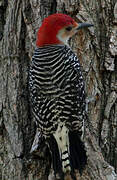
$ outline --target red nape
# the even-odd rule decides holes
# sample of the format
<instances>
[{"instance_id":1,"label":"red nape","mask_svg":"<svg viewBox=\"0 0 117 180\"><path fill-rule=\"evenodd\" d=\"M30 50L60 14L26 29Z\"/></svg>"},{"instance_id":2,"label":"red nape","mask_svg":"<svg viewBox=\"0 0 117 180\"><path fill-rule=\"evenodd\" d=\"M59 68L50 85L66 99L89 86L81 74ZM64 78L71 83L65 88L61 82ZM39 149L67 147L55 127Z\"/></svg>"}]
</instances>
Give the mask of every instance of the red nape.
<instances>
[{"instance_id":1,"label":"red nape","mask_svg":"<svg viewBox=\"0 0 117 180\"><path fill-rule=\"evenodd\" d=\"M51 15L44 19L44 20L39 30L38 31L37 35L37 39L36 43L37 47L42 47L46 45L56 44L60 44L61 43L56 36L57 36L58 31L66 26L70 25L70 24L74 25L75 23L75 22L70 16L63 14L55 14Z\"/></svg>"}]
</instances>

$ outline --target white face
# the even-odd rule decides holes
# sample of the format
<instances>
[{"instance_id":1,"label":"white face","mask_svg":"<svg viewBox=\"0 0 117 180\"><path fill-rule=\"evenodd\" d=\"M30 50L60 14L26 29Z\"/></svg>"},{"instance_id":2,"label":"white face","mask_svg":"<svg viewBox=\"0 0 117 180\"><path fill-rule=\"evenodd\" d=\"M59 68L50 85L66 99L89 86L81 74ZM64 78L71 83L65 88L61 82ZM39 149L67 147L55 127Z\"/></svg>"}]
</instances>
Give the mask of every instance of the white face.
<instances>
[{"instance_id":1,"label":"white face","mask_svg":"<svg viewBox=\"0 0 117 180\"><path fill-rule=\"evenodd\" d=\"M61 44L66 44L67 46L69 38L73 36L77 31L77 27L75 27L71 25L68 26L63 28L64 29L59 30L58 35L57 33L57 38L63 43Z\"/></svg>"}]
</instances>

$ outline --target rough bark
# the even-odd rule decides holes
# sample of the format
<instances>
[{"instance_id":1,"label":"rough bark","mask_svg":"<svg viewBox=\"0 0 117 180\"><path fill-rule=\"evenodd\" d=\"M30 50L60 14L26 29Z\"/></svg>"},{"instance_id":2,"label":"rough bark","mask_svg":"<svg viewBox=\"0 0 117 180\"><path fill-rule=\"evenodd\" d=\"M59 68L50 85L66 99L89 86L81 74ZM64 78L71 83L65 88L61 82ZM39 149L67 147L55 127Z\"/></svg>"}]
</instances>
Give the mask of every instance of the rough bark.
<instances>
[{"instance_id":1,"label":"rough bark","mask_svg":"<svg viewBox=\"0 0 117 180\"><path fill-rule=\"evenodd\" d=\"M81 31L75 36L69 42L73 50L77 53L83 68L84 77L86 81L87 103L87 110L89 118L86 123L85 141L88 158L87 168L83 174L84 175L78 179L85 180L101 180L113 180L117 179L117 175L115 173L117 170L117 35L117 5L116 0L67 0L69 1L61 0L9 0L0 0L0 180L29 180L46 180L49 168L49 159L46 151L44 148L44 157L40 159L36 157L35 158L30 155L30 151L33 141L36 129L30 113L28 90L28 75L29 63L35 47L36 33L41 24L42 20L49 15L56 12L60 12L68 14L80 22L88 21L94 24L94 28Z\"/></svg>"}]
</instances>

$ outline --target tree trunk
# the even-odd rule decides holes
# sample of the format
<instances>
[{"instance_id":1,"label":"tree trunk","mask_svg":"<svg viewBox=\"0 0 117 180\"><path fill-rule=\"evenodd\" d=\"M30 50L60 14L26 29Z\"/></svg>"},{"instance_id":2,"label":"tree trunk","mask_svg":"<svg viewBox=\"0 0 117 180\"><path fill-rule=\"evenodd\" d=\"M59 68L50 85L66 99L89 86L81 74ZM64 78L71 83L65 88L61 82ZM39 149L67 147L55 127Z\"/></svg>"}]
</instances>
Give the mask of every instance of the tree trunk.
<instances>
[{"instance_id":1,"label":"tree trunk","mask_svg":"<svg viewBox=\"0 0 117 180\"><path fill-rule=\"evenodd\" d=\"M49 15L58 12L65 13L76 19L79 22L84 22L86 21L94 24L94 27L86 30L79 31L69 42L71 47L77 54L81 63L86 84L87 100L87 107L88 119L86 123L85 142L88 158L88 163L86 169L81 177L77 176L82 180L113 180L117 179L117 176L115 172L117 172L117 35L117 5L116 0L67 0L14 0L0 0L0 155L0 180L46 180L47 178L50 166L49 159L45 147L43 154L43 158L34 157L29 153L35 136L36 128L31 116L29 104L28 83L28 71L31 58L35 48L36 33L41 24L42 20Z\"/></svg>"}]
</instances>

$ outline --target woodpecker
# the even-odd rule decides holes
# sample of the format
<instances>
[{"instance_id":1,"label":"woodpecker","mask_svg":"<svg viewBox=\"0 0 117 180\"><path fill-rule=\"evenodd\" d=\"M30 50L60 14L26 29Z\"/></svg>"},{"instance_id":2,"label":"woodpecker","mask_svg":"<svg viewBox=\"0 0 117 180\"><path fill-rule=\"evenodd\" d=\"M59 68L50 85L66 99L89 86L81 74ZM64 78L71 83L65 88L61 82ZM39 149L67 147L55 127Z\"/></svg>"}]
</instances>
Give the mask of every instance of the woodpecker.
<instances>
[{"instance_id":1,"label":"woodpecker","mask_svg":"<svg viewBox=\"0 0 117 180\"><path fill-rule=\"evenodd\" d=\"M77 169L81 174L87 162L87 157L83 141L81 139L83 132L84 123L86 119L86 113L85 90L84 83L80 63L76 55L71 49L68 44L69 38L73 36L79 29L92 26L92 24L84 23L78 23L68 15L58 13L49 16L45 18L41 26L38 31L36 45L37 47L32 58L29 74L29 86L31 107L33 115L37 123L37 127L47 143L50 150L52 161L54 171L55 175L59 174L63 177L67 173L73 174Z\"/></svg>"}]
</instances>

